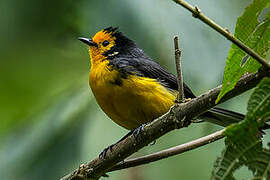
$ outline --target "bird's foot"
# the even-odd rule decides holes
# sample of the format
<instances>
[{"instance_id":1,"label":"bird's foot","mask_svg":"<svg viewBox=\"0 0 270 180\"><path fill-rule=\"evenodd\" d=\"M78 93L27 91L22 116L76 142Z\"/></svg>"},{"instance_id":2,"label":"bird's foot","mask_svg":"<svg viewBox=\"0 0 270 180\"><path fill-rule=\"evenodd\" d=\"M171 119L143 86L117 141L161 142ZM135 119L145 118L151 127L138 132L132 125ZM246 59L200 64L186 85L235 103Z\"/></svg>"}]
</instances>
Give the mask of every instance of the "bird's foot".
<instances>
[{"instance_id":1,"label":"bird's foot","mask_svg":"<svg viewBox=\"0 0 270 180\"><path fill-rule=\"evenodd\" d=\"M123 137L116 143L111 145L106 148L99 154L99 158L104 159L105 159L106 155L108 151L112 152L112 147L116 144L120 142L125 139L132 134L135 138L136 141L138 141L138 136L144 129L144 128L148 123L144 124L143 124L137 128L131 131Z\"/></svg>"},{"instance_id":2,"label":"bird's foot","mask_svg":"<svg viewBox=\"0 0 270 180\"><path fill-rule=\"evenodd\" d=\"M99 158L101 159L105 159L106 155L108 151L112 152L112 147L116 144L113 144L107 147L99 154Z\"/></svg>"},{"instance_id":3,"label":"bird's foot","mask_svg":"<svg viewBox=\"0 0 270 180\"><path fill-rule=\"evenodd\" d=\"M144 127L148 124L142 124L142 125L132 131L132 133L134 136L136 140L138 140L138 136L144 129Z\"/></svg>"},{"instance_id":4,"label":"bird's foot","mask_svg":"<svg viewBox=\"0 0 270 180\"><path fill-rule=\"evenodd\" d=\"M106 153L109 151L113 152L112 151L112 147L116 144L122 141L128 137L129 135L133 134L134 130L133 130L128 133L118 141L114 144L111 145L106 148L99 154L99 158L104 159L105 159Z\"/></svg>"},{"instance_id":5,"label":"bird's foot","mask_svg":"<svg viewBox=\"0 0 270 180\"><path fill-rule=\"evenodd\" d=\"M137 128L132 131L131 131L134 136L136 141L140 141L138 139L138 135L142 132L147 124L150 124L148 123L144 124L143 124ZM155 144L156 142L156 140L155 140L149 144L151 146Z\"/></svg>"}]
</instances>

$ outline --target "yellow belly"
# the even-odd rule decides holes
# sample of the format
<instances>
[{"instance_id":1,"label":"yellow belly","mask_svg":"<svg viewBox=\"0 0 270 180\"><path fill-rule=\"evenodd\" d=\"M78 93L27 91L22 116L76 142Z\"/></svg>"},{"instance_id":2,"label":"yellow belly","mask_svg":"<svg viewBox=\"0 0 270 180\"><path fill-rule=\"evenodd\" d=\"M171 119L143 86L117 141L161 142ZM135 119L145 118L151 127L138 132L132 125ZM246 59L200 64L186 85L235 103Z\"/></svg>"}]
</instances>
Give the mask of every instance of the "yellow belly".
<instances>
[{"instance_id":1,"label":"yellow belly","mask_svg":"<svg viewBox=\"0 0 270 180\"><path fill-rule=\"evenodd\" d=\"M90 71L89 82L94 95L99 105L106 114L115 122L124 128L132 130L140 126L141 124L149 122L167 112L174 103L176 96L176 92L172 92L167 89L154 79L136 76L137 75L130 75L125 78L121 78L115 84L115 79L119 77L120 73L116 70L110 71L106 66L105 62L102 71L96 68L92 68Z\"/></svg>"}]
</instances>

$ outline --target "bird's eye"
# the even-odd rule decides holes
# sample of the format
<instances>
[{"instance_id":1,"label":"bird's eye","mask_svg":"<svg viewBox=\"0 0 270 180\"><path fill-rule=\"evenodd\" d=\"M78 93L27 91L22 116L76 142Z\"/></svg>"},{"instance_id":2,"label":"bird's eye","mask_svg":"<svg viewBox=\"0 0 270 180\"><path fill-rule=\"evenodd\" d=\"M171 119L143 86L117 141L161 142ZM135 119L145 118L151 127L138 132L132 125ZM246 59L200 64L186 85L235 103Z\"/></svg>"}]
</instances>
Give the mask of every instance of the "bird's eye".
<instances>
[{"instance_id":1,"label":"bird's eye","mask_svg":"<svg viewBox=\"0 0 270 180\"><path fill-rule=\"evenodd\" d=\"M104 40L102 44L105 48L105 46L109 45L109 43L106 39L105 42Z\"/></svg>"}]
</instances>

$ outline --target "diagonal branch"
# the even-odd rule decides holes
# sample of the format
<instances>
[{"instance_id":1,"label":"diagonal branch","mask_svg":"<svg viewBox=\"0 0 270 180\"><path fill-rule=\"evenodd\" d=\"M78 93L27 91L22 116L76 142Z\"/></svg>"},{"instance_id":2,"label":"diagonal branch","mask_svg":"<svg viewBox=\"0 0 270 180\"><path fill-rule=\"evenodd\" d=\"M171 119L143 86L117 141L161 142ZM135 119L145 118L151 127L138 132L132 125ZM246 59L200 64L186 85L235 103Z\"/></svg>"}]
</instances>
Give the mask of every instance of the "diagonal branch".
<instances>
[{"instance_id":1,"label":"diagonal branch","mask_svg":"<svg viewBox=\"0 0 270 180\"><path fill-rule=\"evenodd\" d=\"M177 104L171 108L169 112L151 122L150 124L146 125L142 131L138 135L136 140L133 135L128 136L123 140L115 144L112 148L112 150L107 152L105 160L98 157L87 164L82 166L76 170L72 173L62 178L62 180L81 180L89 178L90 179L98 179L116 164L122 161L129 156L160 137L169 132L173 130L185 127L186 123L185 121L194 118L204 112L210 109L216 105L215 101L221 89L221 85L215 88L190 101L185 103ZM244 92L256 86L261 79L269 72L260 72L256 74L250 74L246 75L240 79L235 88L225 95L219 102L223 102Z\"/></svg>"},{"instance_id":2,"label":"diagonal branch","mask_svg":"<svg viewBox=\"0 0 270 180\"><path fill-rule=\"evenodd\" d=\"M269 70L270 68L270 63L269 63L263 58L254 51L239 40L231 33L227 30L223 28L205 15L203 14L197 6L194 7L192 6L188 3L183 0L172 0L176 3L180 5L190 11L193 14L193 18L194 17L199 19L209 26L214 29L225 37L236 45L243 50L252 57Z\"/></svg>"},{"instance_id":3,"label":"diagonal branch","mask_svg":"<svg viewBox=\"0 0 270 180\"><path fill-rule=\"evenodd\" d=\"M109 172L118 170L137 166L149 163L180 154L197 148L202 146L216 141L224 137L223 132L224 134L225 129L221 130L206 136L177 146L148 155L137 158L126 160L119 163L114 166L109 171Z\"/></svg>"}]
</instances>

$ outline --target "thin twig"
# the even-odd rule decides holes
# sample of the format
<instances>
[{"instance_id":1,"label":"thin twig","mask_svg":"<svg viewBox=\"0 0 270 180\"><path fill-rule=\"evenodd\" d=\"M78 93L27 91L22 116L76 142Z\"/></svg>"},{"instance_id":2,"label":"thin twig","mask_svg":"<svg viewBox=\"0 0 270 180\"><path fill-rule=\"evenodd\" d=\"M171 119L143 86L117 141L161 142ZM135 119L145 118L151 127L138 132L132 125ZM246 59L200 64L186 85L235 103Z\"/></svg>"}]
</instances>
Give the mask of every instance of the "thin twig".
<instances>
[{"instance_id":1,"label":"thin twig","mask_svg":"<svg viewBox=\"0 0 270 180\"><path fill-rule=\"evenodd\" d=\"M176 146L165 150L148 155L137 158L126 160L122 162L119 163L111 168L108 172L114 171L118 170L137 166L149 163L180 154L197 148L202 146L216 141L224 137L223 132L224 134L225 129L221 130L201 138L191 141L187 143Z\"/></svg>"},{"instance_id":2,"label":"thin twig","mask_svg":"<svg viewBox=\"0 0 270 180\"><path fill-rule=\"evenodd\" d=\"M239 40L231 33L227 30L223 28L212 20L202 13L200 9L196 6L194 7L192 6L188 3L183 0L173 0L173 1L182 6L188 10L193 14L193 17L197 18L204 22L204 23L208 25L214 29L225 37L236 45L243 50L252 57L268 69L270 69L270 63L269 63L263 58L254 51Z\"/></svg>"},{"instance_id":3,"label":"thin twig","mask_svg":"<svg viewBox=\"0 0 270 180\"><path fill-rule=\"evenodd\" d=\"M136 138L132 135L128 136L123 140L117 143L111 147L111 151L107 151L105 159L98 157L94 159L87 164L79 168L72 173L62 178L62 180L76 180L89 178L93 179L97 179L110 169L116 164L122 161L132 154L136 152L145 146L167 133L178 128L185 127L182 119L191 119L210 109L216 105L215 101L221 89L221 85L215 88L188 102L174 105L169 112L151 122L151 123L146 125L142 131L138 134ZM260 80L268 73L264 72L260 72L256 74L249 74L242 77L234 88L223 97L219 103L223 102L244 92L256 86Z\"/></svg>"},{"instance_id":4,"label":"thin twig","mask_svg":"<svg viewBox=\"0 0 270 180\"><path fill-rule=\"evenodd\" d=\"M183 78L181 64L181 53L182 53L180 49L179 50L178 40L178 36L175 36L174 39L175 55L175 61L177 74L178 92L177 101L178 103L183 102L184 102L184 97L185 99L184 95L183 80Z\"/></svg>"}]
</instances>

